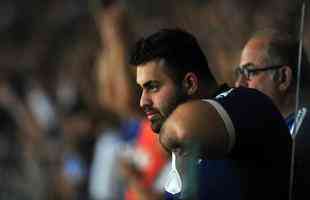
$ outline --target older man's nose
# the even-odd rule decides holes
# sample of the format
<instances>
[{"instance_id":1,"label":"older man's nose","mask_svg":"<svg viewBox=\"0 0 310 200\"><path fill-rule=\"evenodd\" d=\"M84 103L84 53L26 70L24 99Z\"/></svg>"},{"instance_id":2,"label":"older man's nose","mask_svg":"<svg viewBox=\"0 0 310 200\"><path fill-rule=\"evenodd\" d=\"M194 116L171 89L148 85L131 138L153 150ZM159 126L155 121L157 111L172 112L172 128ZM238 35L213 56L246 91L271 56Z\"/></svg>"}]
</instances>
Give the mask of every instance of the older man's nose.
<instances>
[{"instance_id":1,"label":"older man's nose","mask_svg":"<svg viewBox=\"0 0 310 200\"><path fill-rule=\"evenodd\" d=\"M237 79L235 83L235 87L241 87L239 86L248 87L248 81L244 76L240 75Z\"/></svg>"}]
</instances>

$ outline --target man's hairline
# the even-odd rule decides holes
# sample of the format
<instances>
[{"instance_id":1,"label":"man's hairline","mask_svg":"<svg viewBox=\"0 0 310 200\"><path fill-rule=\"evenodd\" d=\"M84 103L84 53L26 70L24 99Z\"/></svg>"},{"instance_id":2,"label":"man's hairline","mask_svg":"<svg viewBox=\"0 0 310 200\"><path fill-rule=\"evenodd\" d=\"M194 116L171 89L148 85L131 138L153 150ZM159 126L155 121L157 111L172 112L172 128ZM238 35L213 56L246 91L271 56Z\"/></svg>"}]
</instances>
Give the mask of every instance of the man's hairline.
<instances>
[{"instance_id":1,"label":"man's hairline","mask_svg":"<svg viewBox=\"0 0 310 200\"><path fill-rule=\"evenodd\" d=\"M146 67L149 63L153 63L158 64L158 66L162 67L162 68L175 83L177 84L177 80L178 81L173 74L178 71L175 67L170 66L166 59L162 57L157 57L159 58L154 58L147 61L140 63L142 64L135 65L136 68ZM186 76L182 77L183 78Z\"/></svg>"},{"instance_id":2,"label":"man's hairline","mask_svg":"<svg viewBox=\"0 0 310 200\"><path fill-rule=\"evenodd\" d=\"M142 62L138 64L134 65L134 67L139 68L139 67L143 67L150 63L155 63L156 65L156 63L161 66L167 66L167 60L166 62L165 58L162 58L158 57L160 58L155 58Z\"/></svg>"},{"instance_id":3,"label":"man's hairline","mask_svg":"<svg viewBox=\"0 0 310 200\"><path fill-rule=\"evenodd\" d=\"M264 44L258 49L256 49L260 57L260 58L259 62L261 66L276 65L281 65L289 67L292 71L294 66L290 66L290 64L282 63L280 62L278 58L281 57L278 53L276 56L277 59L273 58L275 57L271 54L270 50L276 41L277 41L275 37L274 39L274 35L255 35L247 42L246 46L251 42L252 42L256 40L265 40ZM266 73L271 77L274 82L275 80L275 78L278 72L278 70L273 70Z\"/></svg>"}]
</instances>

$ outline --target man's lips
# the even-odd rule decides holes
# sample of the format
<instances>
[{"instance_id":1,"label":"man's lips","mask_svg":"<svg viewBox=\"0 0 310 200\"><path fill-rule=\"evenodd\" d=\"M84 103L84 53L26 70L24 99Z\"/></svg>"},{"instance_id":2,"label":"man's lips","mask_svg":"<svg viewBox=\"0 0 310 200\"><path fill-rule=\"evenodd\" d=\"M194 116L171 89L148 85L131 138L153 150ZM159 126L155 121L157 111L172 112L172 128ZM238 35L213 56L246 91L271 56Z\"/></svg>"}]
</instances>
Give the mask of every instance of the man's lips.
<instances>
[{"instance_id":1,"label":"man's lips","mask_svg":"<svg viewBox=\"0 0 310 200\"><path fill-rule=\"evenodd\" d=\"M149 120L150 120L158 113L154 112L146 112L146 115Z\"/></svg>"}]
</instances>

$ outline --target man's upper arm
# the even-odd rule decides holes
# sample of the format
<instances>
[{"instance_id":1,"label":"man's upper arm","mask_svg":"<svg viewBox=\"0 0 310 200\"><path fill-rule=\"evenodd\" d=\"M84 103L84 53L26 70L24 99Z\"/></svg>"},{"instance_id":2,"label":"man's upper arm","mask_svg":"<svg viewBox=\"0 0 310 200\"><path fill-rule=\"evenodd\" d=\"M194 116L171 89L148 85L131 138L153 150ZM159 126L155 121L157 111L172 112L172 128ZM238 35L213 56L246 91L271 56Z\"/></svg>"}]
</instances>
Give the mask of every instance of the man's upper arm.
<instances>
[{"instance_id":1,"label":"man's upper arm","mask_svg":"<svg viewBox=\"0 0 310 200\"><path fill-rule=\"evenodd\" d=\"M220 104L213 100L195 100L179 105L167 120L162 131L162 135L171 134L175 136L181 144L183 151L189 151L197 145L199 145L203 157L212 158L221 158L229 153L234 144L234 128L229 116Z\"/></svg>"}]
</instances>

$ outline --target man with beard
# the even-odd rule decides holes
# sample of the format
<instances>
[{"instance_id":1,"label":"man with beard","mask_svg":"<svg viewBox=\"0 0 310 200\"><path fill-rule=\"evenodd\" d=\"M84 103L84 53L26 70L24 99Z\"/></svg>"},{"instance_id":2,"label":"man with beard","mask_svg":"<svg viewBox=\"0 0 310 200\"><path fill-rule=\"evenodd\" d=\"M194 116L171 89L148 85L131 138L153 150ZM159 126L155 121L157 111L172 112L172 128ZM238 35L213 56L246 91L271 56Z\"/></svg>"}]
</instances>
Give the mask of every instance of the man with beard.
<instances>
[{"instance_id":1,"label":"man with beard","mask_svg":"<svg viewBox=\"0 0 310 200\"><path fill-rule=\"evenodd\" d=\"M159 134L159 141L166 150L172 152L172 169L166 184L166 199L252 199L288 199L290 151L291 141L288 129L283 118L270 99L260 92L252 89L244 88L236 88L218 87L216 82L209 69L207 60L196 40L191 34L179 29L164 29L138 41L135 46L131 56L131 64L137 67L137 82L142 90L140 101L140 105L151 122L153 131Z\"/></svg>"}]
</instances>

